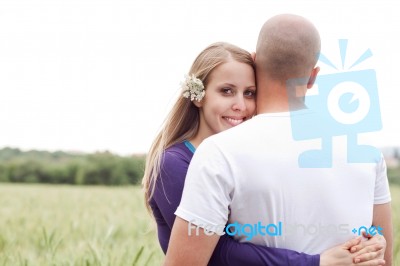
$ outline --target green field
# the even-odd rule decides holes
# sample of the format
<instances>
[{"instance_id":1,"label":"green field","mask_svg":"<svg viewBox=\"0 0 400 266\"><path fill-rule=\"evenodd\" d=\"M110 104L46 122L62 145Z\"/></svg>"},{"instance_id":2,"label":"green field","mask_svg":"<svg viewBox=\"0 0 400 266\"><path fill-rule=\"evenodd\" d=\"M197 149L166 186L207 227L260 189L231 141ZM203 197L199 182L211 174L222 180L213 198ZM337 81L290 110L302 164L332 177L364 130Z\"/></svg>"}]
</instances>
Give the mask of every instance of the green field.
<instances>
[{"instance_id":1,"label":"green field","mask_svg":"<svg viewBox=\"0 0 400 266\"><path fill-rule=\"evenodd\" d=\"M111 265L161 265L163 254L156 240L155 225L150 219L144 207L140 188L134 187L90 187L68 186L19 185L0 184L0 265Z\"/></svg>"},{"instance_id":2,"label":"green field","mask_svg":"<svg viewBox=\"0 0 400 266\"><path fill-rule=\"evenodd\" d=\"M88 265L160 265L164 257L157 241L155 226L144 207L141 189L137 187L89 187L67 186L23 185L0 184L0 265ZM395 265L400 265L400 240L398 236L400 232L400 187L393 186L392 190L395 237Z\"/></svg>"}]
</instances>

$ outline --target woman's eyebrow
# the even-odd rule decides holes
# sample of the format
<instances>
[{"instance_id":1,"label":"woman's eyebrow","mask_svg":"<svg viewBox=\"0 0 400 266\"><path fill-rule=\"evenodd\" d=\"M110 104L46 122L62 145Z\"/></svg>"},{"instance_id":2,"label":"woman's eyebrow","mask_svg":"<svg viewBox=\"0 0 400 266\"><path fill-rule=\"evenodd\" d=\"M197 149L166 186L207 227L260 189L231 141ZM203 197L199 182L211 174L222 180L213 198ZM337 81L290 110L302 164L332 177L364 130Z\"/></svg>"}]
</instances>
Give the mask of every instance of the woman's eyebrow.
<instances>
[{"instance_id":1,"label":"woman's eyebrow","mask_svg":"<svg viewBox=\"0 0 400 266\"><path fill-rule=\"evenodd\" d=\"M236 85L226 82L224 83L222 83L221 86L227 86L232 87L236 87Z\"/></svg>"}]
</instances>

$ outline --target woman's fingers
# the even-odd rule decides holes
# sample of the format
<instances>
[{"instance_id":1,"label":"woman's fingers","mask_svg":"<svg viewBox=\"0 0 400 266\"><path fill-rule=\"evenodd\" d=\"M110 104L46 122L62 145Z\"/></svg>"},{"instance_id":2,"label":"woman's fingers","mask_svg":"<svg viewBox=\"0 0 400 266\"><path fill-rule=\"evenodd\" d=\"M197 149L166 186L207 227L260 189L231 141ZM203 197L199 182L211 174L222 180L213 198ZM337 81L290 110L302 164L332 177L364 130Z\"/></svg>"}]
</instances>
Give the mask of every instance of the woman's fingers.
<instances>
[{"instance_id":1,"label":"woman's fingers","mask_svg":"<svg viewBox=\"0 0 400 266\"><path fill-rule=\"evenodd\" d=\"M362 249L356 254L356 258L360 255L362 255L368 253L374 252L378 252L383 254L384 252L384 248L382 244L378 243L379 244L370 245Z\"/></svg>"},{"instance_id":2,"label":"woman's fingers","mask_svg":"<svg viewBox=\"0 0 400 266\"><path fill-rule=\"evenodd\" d=\"M360 245L362 237L356 237L358 238L354 238L349 240L343 244L343 247L346 249L351 250L352 248L357 246Z\"/></svg>"},{"instance_id":3,"label":"woman's fingers","mask_svg":"<svg viewBox=\"0 0 400 266\"><path fill-rule=\"evenodd\" d=\"M364 262L361 262L354 265L361 266L376 266L385 265L385 261L382 259L377 259L373 260Z\"/></svg>"},{"instance_id":4,"label":"woman's fingers","mask_svg":"<svg viewBox=\"0 0 400 266\"><path fill-rule=\"evenodd\" d=\"M371 261L377 259L382 259L385 252L377 247L376 246L374 251L373 249L374 247L367 247L371 249L371 250L365 253L362 253L358 255L353 259L354 263L357 263Z\"/></svg>"},{"instance_id":5,"label":"woman's fingers","mask_svg":"<svg viewBox=\"0 0 400 266\"><path fill-rule=\"evenodd\" d=\"M363 241L360 243L351 247L350 250L351 253L354 253L359 251L367 247L368 246L379 244L381 247L381 248L385 248L386 246L386 240L383 236L379 235L376 235L366 241Z\"/></svg>"}]
</instances>

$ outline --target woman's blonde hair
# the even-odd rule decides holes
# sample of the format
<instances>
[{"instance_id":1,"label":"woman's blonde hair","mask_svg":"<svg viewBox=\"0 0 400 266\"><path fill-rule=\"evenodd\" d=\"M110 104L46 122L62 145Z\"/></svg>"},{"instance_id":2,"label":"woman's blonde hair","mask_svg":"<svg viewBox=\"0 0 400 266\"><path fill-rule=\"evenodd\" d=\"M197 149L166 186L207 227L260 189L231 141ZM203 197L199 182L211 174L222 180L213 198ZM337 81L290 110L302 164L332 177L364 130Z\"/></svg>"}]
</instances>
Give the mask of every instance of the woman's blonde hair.
<instances>
[{"instance_id":1,"label":"woman's blonde hair","mask_svg":"<svg viewBox=\"0 0 400 266\"><path fill-rule=\"evenodd\" d=\"M144 176L142 182L145 194L145 201L147 209L150 211L149 202L154 193L156 181L160 173L162 157L165 150L177 143L193 138L197 133L199 126L199 109L191 102L190 98L179 97L177 101L168 115L159 133L155 139L147 155ZM232 44L222 42L218 42L210 45L200 53L194 61L188 74L193 75L202 81L206 90L210 75L217 66L232 60L250 65L254 71L255 67L250 53Z\"/></svg>"}]
</instances>

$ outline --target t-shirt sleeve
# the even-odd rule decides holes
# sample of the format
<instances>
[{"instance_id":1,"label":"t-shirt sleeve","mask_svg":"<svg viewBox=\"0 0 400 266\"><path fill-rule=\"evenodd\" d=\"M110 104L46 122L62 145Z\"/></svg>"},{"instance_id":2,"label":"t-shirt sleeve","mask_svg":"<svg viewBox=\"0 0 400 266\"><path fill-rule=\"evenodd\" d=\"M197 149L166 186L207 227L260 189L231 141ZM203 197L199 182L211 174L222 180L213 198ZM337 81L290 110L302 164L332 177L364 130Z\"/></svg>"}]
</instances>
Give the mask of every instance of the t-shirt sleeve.
<instances>
[{"instance_id":1,"label":"t-shirt sleeve","mask_svg":"<svg viewBox=\"0 0 400 266\"><path fill-rule=\"evenodd\" d=\"M234 191L234 186L230 169L226 159L215 144L208 138L201 143L194 155L189 166L187 174L181 202L175 214L181 218L193 224L219 234L223 233L224 227L228 219L230 202Z\"/></svg>"},{"instance_id":2,"label":"t-shirt sleeve","mask_svg":"<svg viewBox=\"0 0 400 266\"><path fill-rule=\"evenodd\" d=\"M391 198L389 186L387 174L387 169L385 161L383 155L381 155L381 159L377 166L377 172L375 185L374 200L374 204L382 204L387 203L391 201Z\"/></svg>"},{"instance_id":3,"label":"t-shirt sleeve","mask_svg":"<svg viewBox=\"0 0 400 266\"><path fill-rule=\"evenodd\" d=\"M208 265L211 266L220 266L227 265L231 266L252 265L267 265L288 266L292 265L301 266L319 266L320 260L320 255L310 255L303 253L301 253L291 250L261 246L250 243L239 243L227 235L224 235L220 238Z\"/></svg>"}]
</instances>

